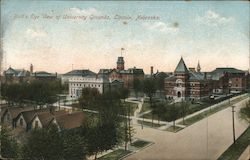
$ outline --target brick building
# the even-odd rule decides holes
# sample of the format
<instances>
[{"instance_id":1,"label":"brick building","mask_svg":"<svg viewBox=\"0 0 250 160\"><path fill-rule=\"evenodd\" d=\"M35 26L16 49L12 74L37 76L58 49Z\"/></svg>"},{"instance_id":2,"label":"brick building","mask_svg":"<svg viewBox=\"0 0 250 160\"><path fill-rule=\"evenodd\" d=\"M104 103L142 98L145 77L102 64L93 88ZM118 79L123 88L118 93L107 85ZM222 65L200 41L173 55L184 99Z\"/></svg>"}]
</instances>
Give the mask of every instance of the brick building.
<instances>
[{"instance_id":1,"label":"brick building","mask_svg":"<svg viewBox=\"0 0 250 160\"><path fill-rule=\"evenodd\" d=\"M126 71L124 64L125 64L124 59L123 57L118 57L117 63L117 67L114 69L100 69L98 73L98 77L105 77L112 80L119 80L123 81L124 85L124 87L129 89L133 89L133 83L135 79L143 80L144 78L144 73L143 69L139 69L135 67L133 68L128 68Z\"/></svg>"},{"instance_id":2,"label":"brick building","mask_svg":"<svg viewBox=\"0 0 250 160\"><path fill-rule=\"evenodd\" d=\"M194 68L187 68L182 57L175 70L173 75L165 79L165 93L167 98L172 99L176 101L187 100L198 100L202 99L207 98L211 95L220 95L224 94L225 95L234 93L238 93L247 91L248 86L249 82L249 74L244 71L238 69L232 68L217 68L210 72L201 72L200 62L198 62L197 70Z\"/></svg>"},{"instance_id":3,"label":"brick building","mask_svg":"<svg viewBox=\"0 0 250 160\"><path fill-rule=\"evenodd\" d=\"M191 100L207 98L209 96L210 90L210 85L209 81L206 76L208 74L200 72L201 68L200 69L200 65L198 62L197 72L196 70L192 68L189 71L183 59L184 58L181 58L174 72L174 74L169 77L168 76L165 80L165 90L166 98L170 99L174 99L176 101L186 100L190 99Z\"/></svg>"}]
</instances>

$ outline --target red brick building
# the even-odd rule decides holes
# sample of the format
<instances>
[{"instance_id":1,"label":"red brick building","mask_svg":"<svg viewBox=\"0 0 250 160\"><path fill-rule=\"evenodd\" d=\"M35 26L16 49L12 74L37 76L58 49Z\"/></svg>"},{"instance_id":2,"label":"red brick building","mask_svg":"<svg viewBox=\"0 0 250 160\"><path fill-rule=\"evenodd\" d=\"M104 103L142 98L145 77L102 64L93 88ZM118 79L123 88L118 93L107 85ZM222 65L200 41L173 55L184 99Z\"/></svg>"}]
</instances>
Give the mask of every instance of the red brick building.
<instances>
[{"instance_id":1,"label":"red brick building","mask_svg":"<svg viewBox=\"0 0 250 160\"><path fill-rule=\"evenodd\" d=\"M175 101L188 100L198 100L202 99L207 98L211 95L216 95L223 94L225 95L231 93L238 93L247 91L248 86L249 82L248 74L244 71L233 68L217 68L210 72L201 72L201 68L199 62L196 71L195 68L187 68L182 57L175 70L173 75L165 79L165 93L167 98L177 100Z\"/></svg>"},{"instance_id":2,"label":"red brick building","mask_svg":"<svg viewBox=\"0 0 250 160\"><path fill-rule=\"evenodd\" d=\"M194 70L196 69L192 69L188 70L182 57L175 70L173 75L165 79L165 93L167 98L169 99L173 99L176 101L186 100L190 99L191 100L207 98L209 96L210 90L210 85L209 81L206 76L206 73L201 73L200 70L201 69L199 63L198 64L197 71Z\"/></svg>"},{"instance_id":3,"label":"red brick building","mask_svg":"<svg viewBox=\"0 0 250 160\"><path fill-rule=\"evenodd\" d=\"M123 81L124 85L124 87L129 89L133 89L133 83L135 79L143 80L144 78L144 73L143 69L139 69L135 67L134 68L130 68L126 70L124 65L125 63L123 57L118 57L117 63L117 67L114 69L100 69L100 71L98 73L98 77L106 77L112 80L119 80Z\"/></svg>"}]
</instances>

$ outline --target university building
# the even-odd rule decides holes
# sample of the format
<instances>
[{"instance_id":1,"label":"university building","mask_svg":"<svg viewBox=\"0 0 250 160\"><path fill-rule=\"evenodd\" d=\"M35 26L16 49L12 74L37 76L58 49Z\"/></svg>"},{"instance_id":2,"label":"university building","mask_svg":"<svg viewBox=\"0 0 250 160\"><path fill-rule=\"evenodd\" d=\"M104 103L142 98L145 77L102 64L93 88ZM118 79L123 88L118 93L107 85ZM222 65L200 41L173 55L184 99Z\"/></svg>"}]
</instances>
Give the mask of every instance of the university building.
<instances>
[{"instance_id":1,"label":"university building","mask_svg":"<svg viewBox=\"0 0 250 160\"><path fill-rule=\"evenodd\" d=\"M209 96L210 90L210 85L209 81L206 76L207 76L206 73L202 73L201 70L200 65L198 62L197 71L193 68L188 69L183 59L184 58L181 58L173 74L165 79L165 90L166 98L170 99L174 99L175 101L179 101L191 99L201 99L206 98Z\"/></svg>"},{"instance_id":2,"label":"university building","mask_svg":"<svg viewBox=\"0 0 250 160\"><path fill-rule=\"evenodd\" d=\"M125 69L125 64L124 59L121 55L117 60L117 64L116 68L112 69L100 69L98 73L98 77L101 78L101 77L105 77L112 80L116 80L123 81L124 85L125 88L129 89L133 89L133 83L135 79L143 80L144 78L144 73L143 69L136 68L136 67Z\"/></svg>"},{"instance_id":3,"label":"university building","mask_svg":"<svg viewBox=\"0 0 250 160\"><path fill-rule=\"evenodd\" d=\"M110 91L118 90L122 88L123 88L123 82L118 80L113 80L105 78L91 77L73 77L69 79L69 95L70 97L75 99L79 98L82 94L82 89L85 88L96 88L101 94Z\"/></svg>"},{"instance_id":4,"label":"university building","mask_svg":"<svg viewBox=\"0 0 250 160\"><path fill-rule=\"evenodd\" d=\"M210 72L201 72L201 68L199 62L196 69L194 68L190 68L188 69L182 57L181 58L172 76L165 78L165 92L166 98L170 99L174 99L175 101L188 100L199 100L208 98L212 95L224 95L244 92L247 91L249 80L249 76L248 72L240 70L233 68L217 68Z\"/></svg>"}]
</instances>

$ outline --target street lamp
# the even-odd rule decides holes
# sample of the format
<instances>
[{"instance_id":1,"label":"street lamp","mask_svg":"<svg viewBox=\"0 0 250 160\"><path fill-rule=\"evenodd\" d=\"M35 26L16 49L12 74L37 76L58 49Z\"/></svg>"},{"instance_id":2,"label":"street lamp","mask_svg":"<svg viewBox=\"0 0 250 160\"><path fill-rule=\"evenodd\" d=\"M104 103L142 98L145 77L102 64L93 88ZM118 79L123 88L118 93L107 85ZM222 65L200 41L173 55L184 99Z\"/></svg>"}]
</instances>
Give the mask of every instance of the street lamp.
<instances>
[{"instance_id":1,"label":"street lamp","mask_svg":"<svg viewBox=\"0 0 250 160\"><path fill-rule=\"evenodd\" d=\"M232 118L233 132L233 140L235 144L235 129L234 116L235 111L234 108L236 106L232 106Z\"/></svg>"},{"instance_id":2,"label":"street lamp","mask_svg":"<svg viewBox=\"0 0 250 160\"><path fill-rule=\"evenodd\" d=\"M230 95L232 82L233 81L229 80L229 86L228 84L229 94L229 105L230 103Z\"/></svg>"}]
</instances>

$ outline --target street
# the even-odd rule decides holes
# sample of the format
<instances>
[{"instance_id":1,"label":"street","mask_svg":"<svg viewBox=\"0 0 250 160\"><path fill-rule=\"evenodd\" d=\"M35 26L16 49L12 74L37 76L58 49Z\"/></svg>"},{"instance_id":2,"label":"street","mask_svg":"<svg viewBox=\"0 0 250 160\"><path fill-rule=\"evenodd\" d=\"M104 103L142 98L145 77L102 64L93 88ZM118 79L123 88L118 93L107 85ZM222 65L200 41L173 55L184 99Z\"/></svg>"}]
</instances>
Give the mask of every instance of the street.
<instances>
[{"instance_id":1,"label":"street","mask_svg":"<svg viewBox=\"0 0 250 160\"><path fill-rule=\"evenodd\" d=\"M232 119L232 111L231 107L229 107L208 117L176 133L170 132L144 127L143 131L140 126L135 126L136 130L136 134L135 137L140 138L154 142L155 144L149 147L126 158L126 159L130 160L141 159L169 159L173 160L186 159L184 160L193 159L217 159L233 142ZM236 139L247 127L247 123L239 118L238 114L240 107L244 106L246 99L234 105L236 106L235 121Z\"/></svg>"}]
</instances>

